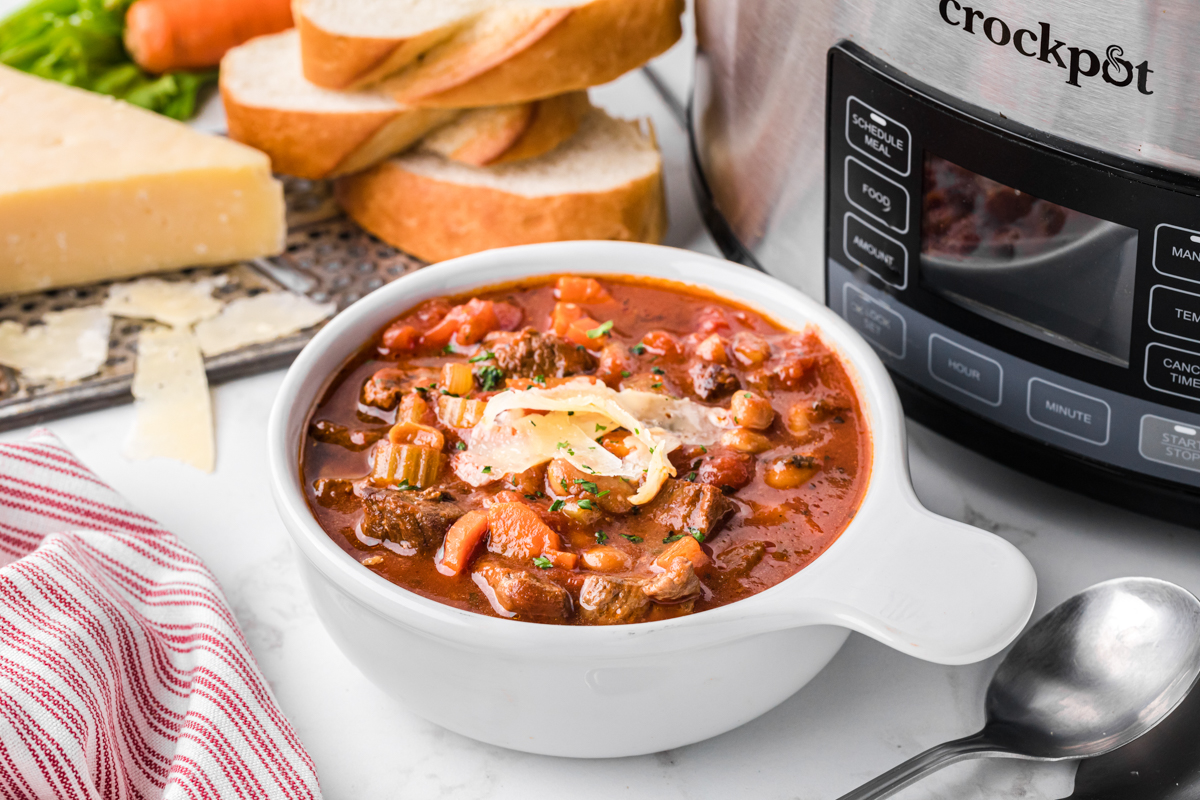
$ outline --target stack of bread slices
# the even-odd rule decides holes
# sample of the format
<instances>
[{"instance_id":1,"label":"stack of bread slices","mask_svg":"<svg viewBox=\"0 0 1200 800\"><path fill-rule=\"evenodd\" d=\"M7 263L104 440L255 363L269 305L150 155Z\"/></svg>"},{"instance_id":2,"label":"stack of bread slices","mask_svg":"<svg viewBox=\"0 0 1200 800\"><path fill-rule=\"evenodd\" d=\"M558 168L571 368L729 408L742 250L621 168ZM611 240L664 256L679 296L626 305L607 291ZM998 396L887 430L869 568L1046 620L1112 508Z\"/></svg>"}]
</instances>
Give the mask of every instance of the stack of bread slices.
<instances>
[{"instance_id":1,"label":"stack of bread slices","mask_svg":"<svg viewBox=\"0 0 1200 800\"><path fill-rule=\"evenodd\" d=\"M586 90L637 68L679 39L683 0L294 0L295 29L251 41L228 52L221 65L221 89L231 137L266 152L277 172L312 179L335 178L338 200L355 222L385 241L426 261L438 261L493 247L570 239L661 240L666 224L661 158L649 122L616 120L589 103Z\"/></svg>"}]
</instances>

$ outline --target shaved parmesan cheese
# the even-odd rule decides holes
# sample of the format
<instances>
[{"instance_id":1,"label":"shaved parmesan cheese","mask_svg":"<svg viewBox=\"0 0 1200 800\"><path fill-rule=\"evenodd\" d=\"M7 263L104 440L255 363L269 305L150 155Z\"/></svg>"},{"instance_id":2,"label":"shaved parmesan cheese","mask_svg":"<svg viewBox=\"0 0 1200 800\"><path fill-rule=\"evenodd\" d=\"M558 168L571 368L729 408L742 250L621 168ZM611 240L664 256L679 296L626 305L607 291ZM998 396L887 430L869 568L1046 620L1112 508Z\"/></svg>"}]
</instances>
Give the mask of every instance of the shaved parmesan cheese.
<instances>
[{"instance_id":1,"label":"shaved parmesan cheese","mask_svg":"<svg viewBox=\"0 0 1200 800\"><path fill-rule=\"evenodd\" d=\"M132 282L111 285L104 309L112 315L137 319L152 319L174 327L188 327L202 320L216 316L221 311L222 303L211 296L213 289L227 282L222 278L208 278L195 281L166 281L159 278L147 278Z\"/></svg>"},{"instance_id":2,"label":"shaved parmesan cheese","mask_svg":"<svg viewBox=\"0 0 1200 800\"><path fill-rule=\"evenodd\" d=\"M637 505L651 501L666 479L676 473L667 455L682 444L710 444L718 439L723 427L716 410L691 401L636 391L615 391L603 384L580 378L552 388L501 392L489 401L481 421L472 431L467 451L456 456L455 472L466 481L484 465L493 467L489 474L519 472L554 458L564 458L582 470L595 474L645 480L630 501ZM605 432L619 427L630 431L636 443L631 454L620 460L594 441ZM538 411L550 412L543 415L527 413Z\"/></svg>"},{"instance_id":3,"label":"shaved parmesan cheese","mask_svg":"<svg viewBox=\"0 0 1200 800\"><path fill-rule=\"evenodd\" d=\"M287 292L272 292L235 300L226 305L217 317L199 322L195 328L203 353L207 356L219 355L249 345L272 341L312 326L332 316L336 311L336 304L332 302L320 304L303 295Z\"/></svg>"},{"instance_id":4,"label":"shaved parmesan cheese","mask_svg":"<svg viewBox=\"0 0 1200 800\"><path fill-rule=\"evenodd\" d=\"M160 457L173 458L210 473L214 468L215 454L211 400L203 361L196 337L189 329L145 328L138 336L138 354L132 388L136 403L136 423L123 451L127 457L138 460Z\"/></svg>"},{"instance_id":5,"label":"shaved parmesan cheese","mask_svg":"<svg viewBox=\"0 0 1200 800\"><path fill-rule=\"evenodd\" d=\"M0 322L0 363L18 370L28 379L36 381L46 380L77 381L97 373L107 360L112 319L100 306L46 313L43 317L43 324L26 327L12 321Z\"/></svg>"}]
</instances>

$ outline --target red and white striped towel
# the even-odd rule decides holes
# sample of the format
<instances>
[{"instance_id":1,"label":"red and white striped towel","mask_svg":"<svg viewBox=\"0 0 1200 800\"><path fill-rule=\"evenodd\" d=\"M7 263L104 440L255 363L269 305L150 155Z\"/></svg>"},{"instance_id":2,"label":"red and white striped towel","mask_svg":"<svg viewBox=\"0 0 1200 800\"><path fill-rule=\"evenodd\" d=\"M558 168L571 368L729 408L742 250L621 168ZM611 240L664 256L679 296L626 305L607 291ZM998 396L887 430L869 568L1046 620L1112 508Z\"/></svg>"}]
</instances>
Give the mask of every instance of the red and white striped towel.
<instances>
[{"instance_id":1,"label":"red and white striped towel","mask_svg":"<svg viewBox=\"0 0 1200 800\"><path fill-rule=\"evenodd\" d=\"M49 432L37 430L26 443L0 445L0 798L319 798L315 767L276 703L213 576L194 554L96 477Z\"/></svg>"}]
</instances>

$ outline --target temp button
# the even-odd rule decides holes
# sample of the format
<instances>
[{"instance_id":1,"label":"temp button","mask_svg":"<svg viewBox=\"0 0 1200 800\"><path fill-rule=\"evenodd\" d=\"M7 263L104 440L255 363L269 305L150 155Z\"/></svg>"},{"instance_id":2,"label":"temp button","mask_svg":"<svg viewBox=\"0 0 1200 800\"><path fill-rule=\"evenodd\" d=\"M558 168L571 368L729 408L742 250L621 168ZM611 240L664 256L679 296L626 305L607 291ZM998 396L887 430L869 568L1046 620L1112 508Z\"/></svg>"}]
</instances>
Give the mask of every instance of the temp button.
<instances>
[{"instance_id":1,"label":"temp button","mask_svg":"<svg viewBox=\"0 0 1200 800\"><path fill-rule=\"evenodd\" d=\"M1049 382L1038 378L1032 378L1028 385L1027 415L1034 423L1060 432L1072 437L1103 446L1109 441L1111 407L1104 401Z\"/></svg>"},{"instance_id":2,"label":"temp button","mask_svg":"<svg viewBox=\"0 0 1200 800\"><path fill-rule=\"evenodd\" d=\"M1144 381L1149 388L1166 393L1191 399L1200 400L1200 354L1161 344L1154 343L1147 346L1144 373Z\"/></svg>"},{"instance_id":3,"label":"temp button","mask_svg":"<svg viewBox=\"0 0 1200 800\"><path fill-rule=\"evenodd\" d=\"M1151 291L1149 324L1152 329L1158 332L1200 343L1200 295L1163 286L1154 286Z\"/></svg>"},{"instance_id":4,"label":"temp button","mask_svg":"<svg viewBox=\"0 0 1200 800\"><path fill-rule=\"evenodd\" d=\"M1147 460L1200 473L1200 431L1194 426L1153 415L1144 415L1141 421L1139 452Z\"/></svg>"}]
</instances>

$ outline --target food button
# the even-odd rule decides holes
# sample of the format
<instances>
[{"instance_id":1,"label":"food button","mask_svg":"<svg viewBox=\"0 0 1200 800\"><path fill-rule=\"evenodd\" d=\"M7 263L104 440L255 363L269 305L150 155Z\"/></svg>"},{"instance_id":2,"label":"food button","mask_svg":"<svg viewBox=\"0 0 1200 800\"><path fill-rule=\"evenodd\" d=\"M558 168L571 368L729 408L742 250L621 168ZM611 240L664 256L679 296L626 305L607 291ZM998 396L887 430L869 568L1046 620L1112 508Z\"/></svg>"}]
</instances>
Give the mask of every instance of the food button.
<instances>
[{"instance_id":1,"label":"food button","mask_svg":"<svg viewBox=\"0 0 1200 800\"><path fill-rule=\"evenodd\" d=\"M1200 295L1182 291L1164 286L1154 286L1151 291L1149 323L1152 329L1158 332L1194 341L1200 342Z\"/></svg>"},{"instance_id":2,"label":"food button","mask_svg":"<svg viewBox=\"0 0 1200 800\"><path fill-rule=\"evenodd\" d=\"M1191 281L1200 282L1200 232L1166 224L1161 224L1156 227L1153 260L1154 269L1163 274L1178 277Z\"/></svg>"},{"instance_id":3,"label":"food button","mask_svg":"<svg viewBox=\"0 0 1200 800\"><path fill-rule=\"evenodd\" d=\"M1194 399L1200 399L1200 354L1155 343L1147 346L1144 380L1148 387L1169 394Z\"/></svg>"},{"instance_id":4,"label":"food button","mask_svg":"<svg viewBox=\"0 0 1200 800\"><path fill-rule=\"evenodd\" d=\"M900 289L906 288L907 280L907 251L899 242L872 227L852 213L846 213L844 220L844 252L849 260L870 272L885 282Z\"/></svg>"},{"instance_id":5,"label":"food button","mask_svg":"<svg viewBox=\"0 0 1200 800\"><path fill-rule=\"evenodd\" d=\"M845 193L849 202L872 217L902 234L908 231L909 194L904 187L879 173L852 156L847 156L845 163Z\"/></svg>"},{"instance_id":6,"label":"food button","mask_svg":"<svg viewBox=\"0 0 1200 800\"><path fill-rule=\"evenodd\" d=\"M929 371L936 380L992 406L999 406L1001 401L1003 370L999 362L953 342L937 334L931 334L929 342Z\"/></svg>"},{"instance_id":7,"label":"food button","mask_svg":"<svg viewBox=\"0 0 1200 800\"><path fill-rule=\"evenodd\" d=\"M908 128L892 118L852 96L847 99L846 126L846 136L850 146L874 160L903 176L908 176L911 166L911 134Z\"/></svg>"},{"instance_id":8,"label":"food button","mask_svg":"<svg viewBox=\"0 0 1200 800\"><path fill-rule=\"evenodd\" d=\"M846 283L843 290L843 317L861 334L878 348L888 354L898 359L903 359L905 354L906 324L905 319L887 305L873 298L854 285Z\"/></svg>"},{"instance_id":9,"label":"food button","mask_svg":"<svg viewBox=\"0 0 1200 800\"><path fill-rule=\"evenodd\" d=\"M1035 423L1079 439L1101 445L1107 445L1109 437L1111 407L1104 401L1037 378L1029 380L1028 391L1027 416Z\"/></svg>"},{"instance_id":10,"label":"food button","mask_svg":"<svg viewBox=\"0 0 1200 800\"><path fill-rule=\"evenodd\" d=\"M1139 453L1147 460L1193 471L1200 472L1200 431L1194 426L1149 414L1142 417L1139 444Z\"/></svg>"}]
</instances>

